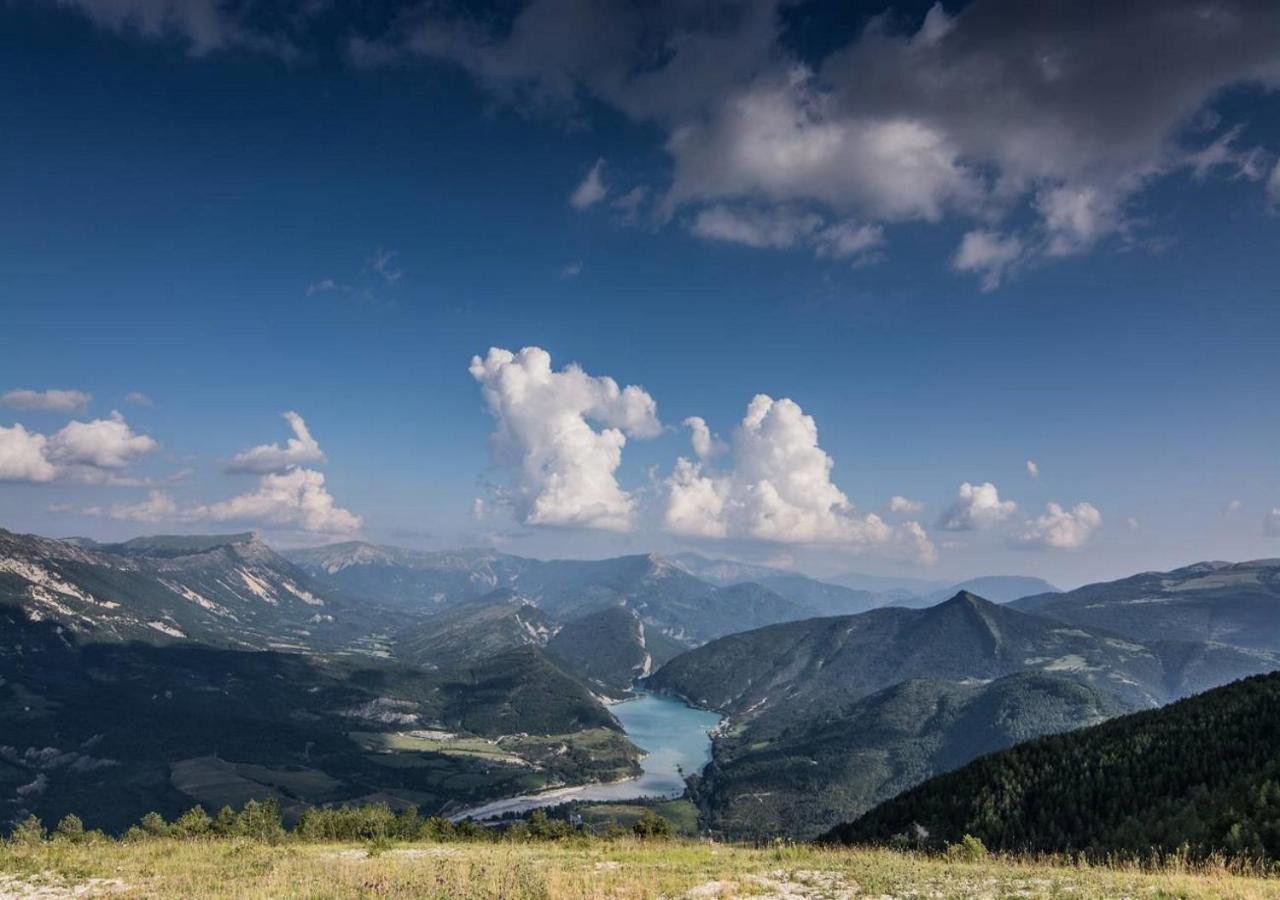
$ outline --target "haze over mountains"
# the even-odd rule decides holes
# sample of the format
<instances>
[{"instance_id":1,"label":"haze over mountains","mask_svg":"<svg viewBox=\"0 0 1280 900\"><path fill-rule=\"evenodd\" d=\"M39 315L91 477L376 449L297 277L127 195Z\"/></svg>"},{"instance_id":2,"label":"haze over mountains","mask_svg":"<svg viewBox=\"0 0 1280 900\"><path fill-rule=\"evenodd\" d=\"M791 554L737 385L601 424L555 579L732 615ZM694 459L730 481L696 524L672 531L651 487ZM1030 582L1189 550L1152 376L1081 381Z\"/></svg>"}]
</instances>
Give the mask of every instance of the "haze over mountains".
<instances>
[{"instance_id":1,"label":"haze over mountains","mask_svg":"<svg viewBox=\"0 0 1280 900\"><path fill-rule=\"evenodd\" d=\"M1280 648L1258 623L1274 620L1280 562L1208 563L1059 594L1014 595L1051 586L1034 579L1004 577L970 581L1014 602L1002 605L961 589L934 603L936 585L883 584L883 592L831 584L791 572L688 554L542 561L485 550L422 552L353 542L278 554L252 534L142 538L111 545L0 532L0 766L0 791L13 814L32 810L50 818L72 807L110 826L146 812L275 796L288 807L375 797L437 813L542 788L632 775L640 757L604 701L627 696L637 681L726 715L708 770L691 783L705 827L730 836L814 836L939 772L1031 737L1082 727L1280 666Z\"/></svg>"}]
</instances>

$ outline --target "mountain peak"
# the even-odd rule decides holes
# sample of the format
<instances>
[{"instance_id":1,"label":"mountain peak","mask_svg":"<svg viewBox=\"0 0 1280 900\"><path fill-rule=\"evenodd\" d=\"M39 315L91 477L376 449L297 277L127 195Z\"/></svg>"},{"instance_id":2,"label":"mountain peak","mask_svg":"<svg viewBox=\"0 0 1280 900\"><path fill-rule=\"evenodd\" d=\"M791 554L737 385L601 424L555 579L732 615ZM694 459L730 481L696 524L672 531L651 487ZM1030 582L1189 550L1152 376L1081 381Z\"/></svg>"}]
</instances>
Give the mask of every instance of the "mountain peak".
<instances>
[{"instance_id":1,"label":"mountain peak","mask_svg":"<svg viewBox=\"0 0 1280 900\"><path fill-rule=\"evenodd\" d=\"M964 606L979 609L995 607L994 603L967 590L962 589L950 598L938 604L933 608L950 608Z\"/></svg>"}]
</instances>

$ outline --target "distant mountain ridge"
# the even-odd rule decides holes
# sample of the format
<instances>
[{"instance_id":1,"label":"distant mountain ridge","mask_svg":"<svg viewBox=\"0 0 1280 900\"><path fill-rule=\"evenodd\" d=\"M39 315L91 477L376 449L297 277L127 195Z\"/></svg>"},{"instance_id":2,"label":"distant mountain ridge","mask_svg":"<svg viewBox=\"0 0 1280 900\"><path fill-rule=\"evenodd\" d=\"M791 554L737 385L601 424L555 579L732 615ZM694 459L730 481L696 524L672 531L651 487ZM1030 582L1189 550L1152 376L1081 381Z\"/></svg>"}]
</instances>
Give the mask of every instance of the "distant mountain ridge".
<instances>
[{"instance_id":1,"label":"distant mountain ridge","mask_svg":"<svg viewBox=\"0 0 1280 900\"><path fill-rule=\"evenodd\" d=\"M19 608L33 621L53 621L72 632L97 640L161 642L192 639L216 646L263 648L333 648L400 621L377 604L355 601L320 584L250 533L208 536L156 536L115 544L72 543L30 535L20 535L0 529L0 604Z\"/></svg>"},{"instance_id":2,"label":"distant mountain ridge","mask_svg":"<svg viewBox=\"0 0 1280 900\"><path fill-rule=\"evenodd\" d=\"M1242 562L1203 562L1166 572L1146 572L1116 581L1092 584L1065 593L1029 596L1015 601L1013 607L1086 627L1103 628L1129 637L1222 643L1272 652L1280 651L1280 559L1261 559Z\"/></svg>"}]
</instances>

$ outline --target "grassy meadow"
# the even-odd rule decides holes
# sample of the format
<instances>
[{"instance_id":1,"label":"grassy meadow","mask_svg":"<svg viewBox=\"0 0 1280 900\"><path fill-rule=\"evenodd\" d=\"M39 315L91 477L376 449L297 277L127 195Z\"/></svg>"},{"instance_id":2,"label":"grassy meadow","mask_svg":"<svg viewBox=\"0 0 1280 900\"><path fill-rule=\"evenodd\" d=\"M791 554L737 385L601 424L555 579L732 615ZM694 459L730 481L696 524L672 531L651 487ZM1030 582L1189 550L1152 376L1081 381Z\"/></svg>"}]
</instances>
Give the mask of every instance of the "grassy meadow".
<instances>
[{"instance_id":1,"label":"grassy meadow","mask_svg":"<svg viewBox=\"0 0 1280 900\"><path fill-rule=\"evenodd\" d=\"M1192 866L1170 863L1158 868L1079 866L994 857L972 861L883 850L783 846L760 849L688 840L646 840L631 837L603 840L325 844L288 840L274 845L245 839L159 839L131 842L60 842L0 844L0 897L256 897L590 898L769 897L777 898L1120 897L1280 897L1280 881L1212 864Z\"/></svg>"}]
</instances>

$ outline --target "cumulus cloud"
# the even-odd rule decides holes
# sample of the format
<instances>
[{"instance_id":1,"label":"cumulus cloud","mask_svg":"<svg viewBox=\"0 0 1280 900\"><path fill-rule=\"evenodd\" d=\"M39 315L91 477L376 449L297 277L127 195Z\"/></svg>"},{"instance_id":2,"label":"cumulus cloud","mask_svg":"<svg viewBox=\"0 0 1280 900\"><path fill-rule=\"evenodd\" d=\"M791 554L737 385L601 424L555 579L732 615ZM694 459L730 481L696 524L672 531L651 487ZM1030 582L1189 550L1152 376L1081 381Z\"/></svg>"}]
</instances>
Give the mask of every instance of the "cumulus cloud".
<instances>
[{"instance_id":1,"label":"cumulus cloud","mask_svg":"<svg viewBox=\"0 0 1280 900\"><path fill-rule=\"evenodd\" d=\"M727 446L718 436L714 435L705 420L701 417L693 416L683 420L682 425L690 429L690 438L695 455L701 460L706 461L727 451Z\"/></svg>"},{"instance_id":2,"label":"cumulus cloud","mask_svg":"<svg viewBox=\"0 0 1280 900\"><path fill-rule=\"evenodd\" d=\"M570 196L569 203L574 209L583 210L588 208L604 199L608 192L603 176L605 160L601 157L592 166Z\"/></svg>"},{"instance_id":3,"label":"cumulus cloud","mask_svg":"<svg viewBox=\"0 0 1280 900\"><path fill-rule=\"evenodd\" d=\"M583 272L583 264L581 260L574 260L564 265L559 272L561 279L568 280L578 277Z\"/></svg>"},{"instance_id":4,"label":"cumulus cloud","mask_svg":"<svg viewBox=\"0 0 1280 900\"><path fill-rule=\"evenodd\" d=\"M50 461L46 452L47 438L41 434L27 431L20 423L10 427L0 426L0 481L48 482L57 477L58 470Z\"/></svg>"},{"instance_id":5,"label":"cumulus cloud","mask_svg":"<svg viewBox=\"0 0 1280 900\"><path fill-rule=\"evenodd\" d=\"M1028 459L1025 464L1028 475L1033 478L1038 478L1040 473L1038 463L1034 460Z\"/></svg>"},{"instance_id":6,"label":"cumulus cloud","mask_svg":"<svg viewBox=\"0 0 1280 900\"><path fill-rule=\"evenodd\" d=\"M303 418L297 412L289 411L282 414L294 434L283 447L276 443L255 446L234 456L228 467L229 472L255 473L280 472L294 466L324 463L326 458L318 443L311 434Z\"/></svg>"},{"instance_id":7,"label":"cumulus cloud","mask_svg":"<svg viewBox=\"0 0 1280 900\"><path fill-rule=\"evenodd\" d=\"M1003 236L995 231L980 229L968 232L963 236L961 244L952 260L952 265L957 271L970 272L980 275L982 289L987 292L996 289L1022 258L1025 248L1022 240L1015 236Z\"/></svg>"},{"instance_id":8,"label":"cumulus cloud","mask_svg":"<svg viewBox=\"0 0 1280 900\"><path fill-rule=\"evenodd\" d=\"M664 525L670 532L688 537L752 539L771 542L841 545L859 549L874 546L907 548L916 556L931 562L936 553L925 531L914 522L895 529L873 514L860 514L830 478L833 461L819 445L816 422L791 399L776 400L764 394L754 397L731 441L731 466L720 470L709 463L712 436L702 419L688 419L697 460L681 457L665 483Z\"/></svg>"},{"instance_id":9,"label":"cumulus cloud","mask_svg":"<svg viewBox=\"0 0 1280 900\"><path fill-rule=\"evenodd\" d=\"M155 406L152 398L146 393L139 391L134 391L127 394L125 397L126 402L139 406L148 407Z\"/></svg>"},{"instance_id":10,"label":"cumulus cloud","mask_svg":"<svg viewBox=\"0 0 1280 900\"><path fill-rule=\"evenodd\" d=\"M616 476L627 437L652 438L661 432L655 400L639 386L620 388L611 377L587 375L576 363L554 372L549 353L539 347L527 347L516 353L493 347L485 357L474 356L468 370L480 384L487 407L498 423L491 440L495 462L511 470L512 482L506 497L520 521L529 525L571 526L623 531L632 528L635 498L618 484Z\"/></svg>"},{"instance_id":11,"label":"cumulus cloud","mask_svg":"<svg viewBox=\"0 0 1280 900\"><path fill-rule=\"evenodd\" d=\"M1223 515L1230 515L1239 511L1243 506L1242 500L1236 499L1231 499L1223 506Z\"/></svg>"},{"instance_id":12,"label":"cumulus cloud","mask_svg":"<svg viewBox=\"0 0 1280 900\"><path fill-rule=\"evenodd\" d=\"M1057 503L1052 502L1047 505L1045 514L1025 521L1020 530L1013 538L1013 545L1032 548L1065 549L1076 549L1085 545L1102 525L1102 516L1094 506L1087 502L1078 503L1069 511Z\"/></svg>"},{"instance_id":13,"label":"cumulus cloud","mask_svg":"<svg viewBox=\"0 0 1280 900\"><path fill-rule=\"evenodd\" d=\"M284 472L264 474L254 490L211 505L199 506L185 512L184 517L196 521L234 522L296 528L309 532L329 534L349 534L359 531L363 523L362 517L338 506L325 486L325 477L321 472L304 468L294 468Z\"/></svg>"},{"instance_id":14,"label":"cumulus cloud","mask_svg":"<svg viewBox=\"0 0 1280 900\"><path fill-rule=\"evenodd\" d=\"M37 391L26 389L15 389L7 392L0 396L0 403L11 408L71 413L82 413L86 411L92 399L92 395L78 390L53 389L42 391Z\"/></svg>"},{"instance_id":15,"label":"cumulus cloud","mask_svg":"<svg viewBox=\"0 0 1280 900\"><path fill-rule=\"evenodd\" d=\"M995 484L988 482L976 485L965 482L960 486L957 499L942 515L937 526L945 530L964 531L986 529L1007 519L1016 512L1017 504L1013 501L1001 501Z\"/></svg>"},{"instance_id":16,"label":"cumulus cloud","mask_svg":"<svg viewBox=\"0 0 1280 900\"><path fill-rule=\"evenodd\" d=\"M982 247L975 237L955 260L993 289L1024 263L1080 253L1136 227L1127 207L1157 178L1179 174L1261 177L1263 155L1238 143L1239 125L1214 134L1188 137L1185 126L1232 85L1280 83L1280 23L1269 0L1138 0L1130 3L1030 4L1016 0L975 0L951 16L939 4L915 22L889 13L871 17L864 28L821 56L799 54L780 0L725 5L529 0L506 15L482 19L441 7L375 37L383 60L425 56L461 65L506 100L579 115L583 98L601 102L662 133L673 175L657 206L703 233L738 234L753 246L800 245L784 227L731 230L723 212L703 217L703 209L771 208L875 225L960 218L999 238ZM824 10L805 18L809 28L822 28ZM998 225L1023 222L1017 235Z\"/></svg>"},{"instance_id":17,"label":"cumulus cloud","mask_svg":"<svg viewBox=\"0 0 1280 900\"><path fill-rule=\"evenodd\" d=\"M113 411L109 418L92 420L88 422L72 421L50 437L47 447L50 459L56 464L67 467L86 466L98 469L122 469L138 458L156 450L159 445L152 437L135 433L118 411Z\"/></svg>"},{"instance_id":18,"label":"cumulus cloud","mask_svg":"<svg viewBox=\"0 0 1280 900\"><path fill-rule=\"evenodd\" d=\"M888 507L891 512L898 514L917 514L924 509L924 502L909 499L900 495L895 495L889 500Z\"/></svg>"},{"instance_id":19,"label":"cumulus cloud","mask_svg":"<svg viewBox=\"0 0 1280 900\"><path fill-rule=\"evenodd\" d=\"M42 482L64 479L95 483L129 484L135 481L119 473L131 463L157 449L160 445L151 437L135 433L118 411L113 411L109 418L84 421L74 420L50 435L27 431L20 423L10 427L0 426L0 480Z\"/></svg>"}]
</instances>

